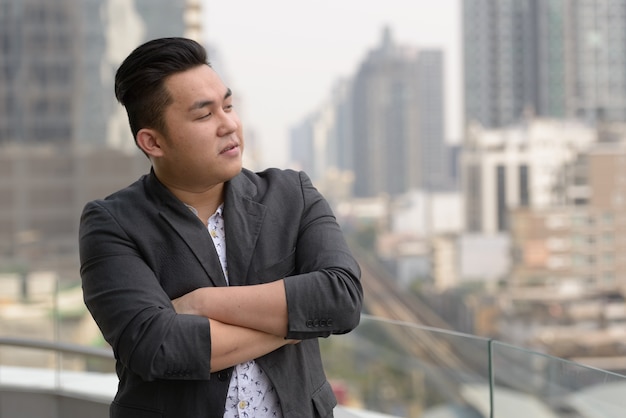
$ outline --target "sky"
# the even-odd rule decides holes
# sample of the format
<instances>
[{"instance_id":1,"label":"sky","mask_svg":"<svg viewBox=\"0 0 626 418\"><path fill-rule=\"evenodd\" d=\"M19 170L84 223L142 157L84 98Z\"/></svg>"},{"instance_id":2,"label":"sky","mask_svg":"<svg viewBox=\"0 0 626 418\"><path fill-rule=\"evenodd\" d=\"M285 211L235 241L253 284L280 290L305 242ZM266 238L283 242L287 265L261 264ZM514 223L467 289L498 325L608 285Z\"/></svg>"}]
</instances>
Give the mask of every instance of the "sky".
<instances>
[{"instance_id":1,"label":"sky","mask_svg":"<svg viewBox=\"0 0 626 418\"><path fill-rule=\"evenodd\" d=\"M254 136L259 152L257 156L260 165L284 167L288 166L288 145L289 129L320 108L329 99L333 86L341 79L352 78L369 52L380 44L384 27L390 27L395 43L423 48L438 48L444 51L446 102L446 141L457 142L460 132L460 0L327 0L305 1L283 0L203 0L203 43L213 51L209 58L217 71L233 91L250 151L250 138Z\"/></svg>"}]
</instances>

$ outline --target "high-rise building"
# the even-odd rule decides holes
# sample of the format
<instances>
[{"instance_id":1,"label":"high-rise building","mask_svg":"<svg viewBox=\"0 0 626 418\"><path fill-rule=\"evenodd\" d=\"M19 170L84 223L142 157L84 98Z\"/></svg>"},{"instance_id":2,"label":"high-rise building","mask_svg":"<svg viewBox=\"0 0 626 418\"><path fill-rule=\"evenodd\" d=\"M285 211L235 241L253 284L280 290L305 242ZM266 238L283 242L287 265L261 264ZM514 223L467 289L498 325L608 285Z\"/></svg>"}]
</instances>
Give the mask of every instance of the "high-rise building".
<instances>
[{"instance_id":1,"label":"high-rise building","mask_svg":"<svg viewBox=\"0 0 626 418\"><path fill-rule=\"evenodd\" d=\"M462 4L463 8L464 97L465 101L465 118L467 122L477 121L486 127L496 127L508 125L518 119L527 103L533 99L525 97L533 92L527 85L530 81L529 68L526 64L532 55L526 47L534 43L524 38L532 36L532 32L524 32L522 15L528 0L464 0Z\"/></svg>"},{"instance_id":2,"label":"high-rise building","mask_svg":"<svg viewBox=\"0 0 626 418\"><path fill-rule=\"evenodd\" d=\"M381 45L370 53L359 69L352 86L351 105L353 145L354 193L357 197L366 197L381 194L397 195L412 189L435 189L446 170L442 168L444 163L443 63L442 54L439 50L421 51L415 48L399 46L393 42L389 29L384 31Z\"/></svg>"},{"instance_id":3,"label":"high-rise building","mask_svg":"<svg viewBox=\"0 0 626 418\"><path fill-rule=\"evenodd\" d=\"M0 267L22 265L30 269L46 268L58 271L69 277L78 274L77 237L78 220L83 207L88 200L99 198L127 185L149 169L148 160L135 147L124 108L115 102L113 83L116 68L132 49L150 39L162 36L183 36L200 39L199 0L0 0ZM129 148L135 152L125 152Z\"/></svg>"},{"instance_id":4,"label":"high-rise building","mask_svg":"<svg viewBox=\"0 0 626 418\"><path fill-rule=\"evenodd\" d=\"M444 109L443 54L441 50L422 50L418 53L416 65L417 69L417 118L419 122L417 139L422 147L418 157L419 168L421 172L421 187L426 190L441 190L447 188L451 183L451 174L448 169L447 148L444 140L445 136L444 127Z\"/></svg>"},{"instance_id":5,"label":"high-rise building","mask_svg":"<svg viewBox=\"0 0 626 418\"><path fill-rule=\"evenodd\" d=\"M291 156L294 163L308 171L314 180L333 178L338 174L349 179L354 197L374 197L380 195L398 196L412 190L434 191L451 190L454 186L449 148L445 142L444 82L443 77L444 64L442 51L399 45L394 42L389 29L385 29L379 46L370 51L354 76L348 80L340 80L336 85L327 103L292 130L290 136Z\"/></svg>"},{"instance_id":6,"label":"high-rise building","mask_svg":"<svg viewBox=\"0 0 626 418\"><path fill-rule=\"evenodd\" d=\"M53 144L57 146L121 145L132 144L124 112L116 103L113 93L113 78L116 68L131 50L146 40L161 36L199 36L199 0L0 0L0 144Z\"/></svg>"},{"instance_id":7,"label":"high-rise building","mask_svg":"<svg viewBox=\"0 0 626 418\"><path fill-rule=\"evenodd\" d=\"M626 0L463 0L463 31L465 120L469 123L473 121L490 128L507 126L518 121L527 113L545 117L568 118L577 117L589 122L626 120Z\"/></svg>"}]
</instances>

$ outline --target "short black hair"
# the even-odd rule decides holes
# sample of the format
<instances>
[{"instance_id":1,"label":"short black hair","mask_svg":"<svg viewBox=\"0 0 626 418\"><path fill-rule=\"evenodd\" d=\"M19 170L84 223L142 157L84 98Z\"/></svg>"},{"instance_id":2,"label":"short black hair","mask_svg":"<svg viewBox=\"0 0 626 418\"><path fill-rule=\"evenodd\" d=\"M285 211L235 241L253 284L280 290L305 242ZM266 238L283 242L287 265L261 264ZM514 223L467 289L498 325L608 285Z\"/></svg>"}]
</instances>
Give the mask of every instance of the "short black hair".
<instances>
[{"instance_id":1,"label":"short black hair","mask_svg":"<svg viewBox=\"0 0 626 418\"><path fill-rule=\"evenodd\" d=\"M118 101L125 107L133 137L137 143L137 132L143 128L153 128L165 133L166 129L164 118L164 110L171 101L171 97L164 84L165 80L172 75L202 65L210 66L205 48L194 40L178 37L169 37L151 40L141 45L131 52L118 69L115 76L115 95Z\"/></svg>"}]
</instances>

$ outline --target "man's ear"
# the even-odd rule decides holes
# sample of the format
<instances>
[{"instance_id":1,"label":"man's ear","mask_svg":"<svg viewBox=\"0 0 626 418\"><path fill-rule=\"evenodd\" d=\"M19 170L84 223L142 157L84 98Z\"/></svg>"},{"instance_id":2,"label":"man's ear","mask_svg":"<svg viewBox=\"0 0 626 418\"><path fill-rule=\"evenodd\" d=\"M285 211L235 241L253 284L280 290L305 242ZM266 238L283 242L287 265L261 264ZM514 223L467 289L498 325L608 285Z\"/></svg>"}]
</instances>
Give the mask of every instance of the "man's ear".
<instances>
[{"instance_id":1,"label":"man's ear","mask_svg":"<svg viewBox=\"0 0 626 418\"><path fill-rule=\"evenodd\" d=\"M141 150L150 157L160 157L163 153L160 144L163 139L158 132L152 129L144 128L139 130L136 137L137 143Z\"/></svg>"}]
</instances>

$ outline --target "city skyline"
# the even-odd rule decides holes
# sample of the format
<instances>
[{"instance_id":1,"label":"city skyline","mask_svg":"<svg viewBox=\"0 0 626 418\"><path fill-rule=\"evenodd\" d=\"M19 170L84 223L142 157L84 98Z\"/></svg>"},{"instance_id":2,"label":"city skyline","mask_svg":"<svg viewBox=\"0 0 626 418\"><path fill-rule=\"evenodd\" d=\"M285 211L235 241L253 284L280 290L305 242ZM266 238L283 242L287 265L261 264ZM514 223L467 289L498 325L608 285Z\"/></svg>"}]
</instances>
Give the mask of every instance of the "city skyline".
<instances>
[{"instance_id":1,"label":"city skyline","mask_svg":"<svg viewBox=\"0 0 626 418\"><path fill-rule=\"evenodd\" d=\"M209 48L215 51L210 59L241 101L239 111L248 134L253 131L261 151L261 166L285 166L288 162L288 131L318 109L330 95L335 84L341 79L353 77L368 52L379 44L384 28L388 27L398 43L423 48L438 48L444 51L447 124L445 137L448 142L458 142L460 133L460 30L459 1L422 2L394 1L383 4L379 2L348 0L339 3L328 0L307 4L275 0L269 3L258 3L247 0L238 0L230 2L213 2L208 0L203 3L204 41ZM268 13L270 8L281 12Z\"/></svg>"},{"instance_id":2,"label":"city skyline","mask_svg":"<svg viewBox=\"0 0 626 418\"><path fill-rule=\"evenodd\" d=\"M249 168L261 171L267 167L298 168L297 161L329 203L354 247L363 252L363 272L371 268L369 259L385 260L366 281L375 286L388 279L399 284L404 293L415 290L426 305L460 331L533 348L568 359L597 354L601 366L622 372L625 351L619 337L626 323L626 259L622 258L626 225L626 124L594 124L543 112L567 79L551 65L529 66L560 85L541 78L519 77L519 51L535 50L518 29L547 23L554 43L528 63L559 62L562 40L591 40L592 52L603 42L588 13L580 13L576 38L564 36L544 13L530 14L524 26L512 19L523 5L549 6L541 1L455 0L413 4L406 0L379 5L367 0L321 0L315 3L192 0L164 1L162 8L153 0L77 0L59 3L41 0L0 0L0 31L4 37L4 92L10 92L0 103L10 110L0 122L0 138L31 140L25 147L6 145L0 153L0 264L16 304L29 298L46 277L57 292L79 283L77 224L85 203L119 190L150 170L150 161L135 147L124 108L116 103L112 92L114 71L129 51L146 40L164 36L189 36L207 46L211 63L233 91L246 133ZM625 56L618 42L602 60L591 60L580 74L610 75L611 97L620 100L622 72L614 71ZM501 126L464 125L463 90L466 98L485 100L473 108L505 110ZM625 13L626 0L614 0L621 14L597 7L614 25L610 40L626 39ZM54 296L55 314L45 316L79 322ZM289 134L295 126L294 143L306 145L290 161ZM479 84L463 81L462 62L468 71L481 75ZM599 0L581 0L558 5L607 5ZM532 92L536 111L520 114ZM458 182L442 188L435 180L446 180L442 171ZM601 110L602 100L588 100L586 110ZM31 332L12 319L7 329ZM462 38L461 3L468 32ZM470 60L463 61L461 44L468 48ZM439 159L445 141L453 146ZM84 14L75 14L75 4L85 6ZM542 32L531 32L533 40L543 40ZM500 52L499 66L488 66ZM36 123L18 126L21 117ZM72 140L69 147L58 146L63 139Z\"/></svg>"}]
</instances>

